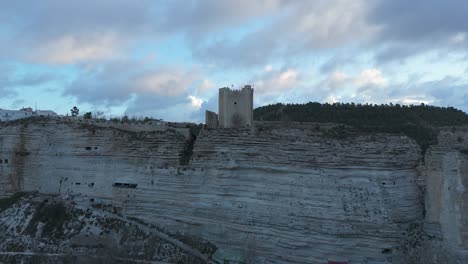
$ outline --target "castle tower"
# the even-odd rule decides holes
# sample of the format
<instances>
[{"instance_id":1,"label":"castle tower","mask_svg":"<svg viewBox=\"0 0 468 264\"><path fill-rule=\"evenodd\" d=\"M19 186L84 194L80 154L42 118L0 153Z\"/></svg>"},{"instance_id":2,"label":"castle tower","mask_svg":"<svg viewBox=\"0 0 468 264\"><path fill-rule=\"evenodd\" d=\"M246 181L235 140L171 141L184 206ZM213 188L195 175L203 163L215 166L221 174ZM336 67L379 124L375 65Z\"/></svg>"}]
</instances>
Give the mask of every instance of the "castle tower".
<instances>
[{"instance_id":1,"label":"castle tower","mask_svg":"<svg viewBox=\"0 0 468 264\"><path fill-rule=\"evenodd\" d=\"M246 85L240 90L232 90L226 87L219 89L219 127L224 128L239 127L252 126L253 118L253 89L250 85Z\"/></svg>"}]
</instances>

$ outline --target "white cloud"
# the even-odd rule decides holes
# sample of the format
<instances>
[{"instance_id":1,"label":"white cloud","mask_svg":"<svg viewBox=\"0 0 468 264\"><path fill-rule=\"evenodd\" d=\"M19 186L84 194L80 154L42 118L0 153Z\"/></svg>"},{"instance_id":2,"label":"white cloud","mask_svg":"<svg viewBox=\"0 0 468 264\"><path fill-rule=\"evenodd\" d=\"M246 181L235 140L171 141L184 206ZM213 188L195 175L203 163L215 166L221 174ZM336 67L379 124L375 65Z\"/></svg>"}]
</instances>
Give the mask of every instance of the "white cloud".
<instances>
[{"instance_id":1,"label":"white cloud","mask_svg":"<svg viewBox=\"0 0 468 264\"><path fill-rule=\"evenodd\" d=\"M309 45L313 47L328 48L342 45L345 43L359 39L364 39L369 38L377 32L378 27L368 24L365 20L370 5L367 1L359 0L347 1L349 0L337 0L333 1L314 1L306 2L299 6L294 14L290 17L288 25L291 29L291 33L296 35L297 39L306 38Z\"/></svg>"},{"instance_id":2,"label":"white cloud","mask_svg":"<svg viewBox=\"0 0 468 264\"><path fill-rule=\"evenodd\" d=\"M434 99L426 97L427 96L405 96L405 97L394 100L390 100L397 103L408 104L408 105L413 104L419 104L423 103L426 104L430 104L434 102Z\"/></svg>"},{"instance_id":3,"label":"white cloud","mask_svg":"<svg viewBox=\"0 0 468 264\"><path fill-rule=\"evenodd\" d=\"M197 110L200 109L203 103L203 100L194 96L190 95L189 94L188 98L190 101L190 105Z\"/></svg>"},{"instance_id":4,"label":"white cloud","mask_svg":"<svg viewBox=\"0 0 468 264\"><path fill-rule=\"evenodd\" d=\"M30 56L33 60L44 63L63 64L72 64L83 61L92 60L109 59L117 56L119 49L118 43L122 41L114 34L108 33L110 34L103 34L88 36L65 35L55 39L53 39L41 45L32 51Z\"/></svg>"},{"instance_id":5,"label":"white cloud","mask_svg":"<svg viewBox=\"0 0 468 264\"><path fill-rule=\"evenodd\" d=\"M266 65L264 69L264 71L269 72L273 70L273 69L272 65Z\"/></svg>"},{"instance_id":6,"label":"white cloud","mask_svg":"<svg viewBox=\"0 0 468 264\"><path fill-rule=\"evenodd\" d=\"M135 85L134 92L142 94L157 94L163 96L169 96L171 97L180 96L184 94L192 83L195 81L197 76L193 72L189 72L183 71L179 69L164 69L164 70L149 72L135 78Z\"/></svg>"},{"instance_id":7,"label":"white cloud","mask_svg":"<svg viewBox=\"0 0 468 264\"><path fill-rule=\"evenodd\" d=\"M295 69L290 68L285 70L280 71L274 70L268 71L263 75L258 77L257 80L253 81L255 90L258 94L274 93L283 92L293 89L299 82L300 80L299 72Z\"/></svg>"},{"instance_id":8,"label":"white cloud","mask_svg":"<svg viewBox=\"0 0 468 264\"><path fill-rule=\"evenodd\" d=\"M203 93L212 90L214 87L215 89L215 84L209 80L207 79L204 79L198 88L197 91L199 93Z\"/></svg>"},{"instance_id":9,"label":"white cloud","mask_svg":"<svg viewBox=\"0 0 468 264\"><path fill-rule=\"evenodd\" d=\"M467 37L466 38L467 34L464 32L459 32L457 33L450 38L450 42L454 44L457 44L464 43Z\"/></svg>"},{"instance_id":10,"label":"white cloud","mask_svg":"<svg viewBox=\"0 0 468 264\"><path fill-rule=\"evenodd\" d=\"M380 70L376 69L365 69L356 77L355 77L353 81L356 86L375 86L380 87L385 85L387 81L386 80L383 75L383 74Z\"/></svg>"},{"instance_id":11,"label":"white cloud","mask_svg":"<svg viewBox=\"0 0 468 264\"><path fill-rule=\"evenodd\" d=\"M335 71L327 77L327 82L326 80L327 86L328 86L333 90L334 90L343 86L349 84L350 78L350 77L343 72L339 71Z\"/></svg>"}]
</instances>

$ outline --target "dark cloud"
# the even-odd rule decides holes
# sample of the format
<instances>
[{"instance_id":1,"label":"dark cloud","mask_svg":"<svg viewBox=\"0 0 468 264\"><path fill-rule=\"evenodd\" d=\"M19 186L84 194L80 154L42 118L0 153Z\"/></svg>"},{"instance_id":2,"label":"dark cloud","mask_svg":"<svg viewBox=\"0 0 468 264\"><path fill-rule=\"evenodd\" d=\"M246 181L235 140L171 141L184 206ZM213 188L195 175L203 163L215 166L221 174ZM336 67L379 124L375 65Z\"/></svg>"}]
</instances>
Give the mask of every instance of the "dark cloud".
<instances>
[{"instance_id":1,"label":"dark cloud","mask_svg":"<svg viewBox=\"0 0 468 264\"><path fill-rule=\"evenodd\" d=\"M377 56L378 62L407 57L427 49L454 48L466 51L468 40L468 2L464 0L441 1L437 0L416 1L392 0L365 1L361 0L307 1L266 0L258 1L218 1L214 0L198 1L157 1L143 0L139 1L113 0L94 1L90 0L76 1L45 0L40 2L19 0L3 2L0 12L0 21L5 28L10 41L19 44L11 47L0 44L5 56L26 53L34 46L40 51L57 48L51 44L62 41L71 46L61 52L75 53L75 57L52 61L70 63L104 53L103 49L125 49L127 45L149 36L153 39L175 34L186 35L195 58L202 62L232 67L247 67L265 64L272 60L299 58L325 50L331 50L350 45L360 45L381 51ZM238 39L232 38L230 30L248 26L255 28ZM83 49L75 50L83 45L90 54L84 54ZM110 42L119 47L108 47ZM49 54L42 54L42 58Z\"/></svg>"},{"instance_id":2,"label":"dark cloud","mask_svg":"<svg viewBox=\"0 0 468 264\"><path fill-rule=\"evenodd\" d=\"M2 4L2 10L0 13L0 17L7 18L10 20L10 25L14 25L17 36L23 35L26 37L30 36L35 39L48 38L59 36L65 34L80 34L84 32L96 32L119 31L127 33L134 31L139 31L147 27L149 28L152 20L152 10L151 1L144 0L138 1L114 0L93 1L91 0L73 1L45 0L40 2L36 2L17 0L19 1L8 1Z\"/></svg>"},{"instance_id":3,"label":"dark cloud","mask_svg":"<svg viewBox=\"0 0 468 264\"><path fill-rule=\"evenodd\" d=\"M413 1L399 0L385 1L387 0L380 0L373 10L369 14L369 22L382 27L379 37L383 40L389 40L409 42L418 41L438 42L441 40L446 40L454 36L458 33L468 32L468 17L466 13L468 9L468 1L462 0L448 0L444 1L434 0L417 0Z\"/></svg>"},{"instance_id":4,"label":"dark cloud","mask_svg":"<svg viewBox=\"0 0 468 264\"><path fill-rule=\"evenodd\" d=\"M260 18L267 15L281 7L283 1L279 0L266 0L252 1L248 0L226 1L211 0L197 1L187 1L168 1L160 13L162 17L160 27L161 30L169 31L184 32L191 38L198 40L208 34L226 30L226 28L247 24L253 20Z\"/></svg>"},{"instance_id":5,"label":"dark cloud","mask_svg":"<svg viewBox=\"0 0 468 264\"><path fill-rule=\"evenodd\" d=\"M338 1L285 1L277 8L269 21L265 26L246 34L239 40L233 40L229 37L215 41L196 45L194 49L194 56L200 60L219 64L226 67L248 67L262 65L279 58L283 61L298 59L324 50L337 48L366 38L371 29L364 22L363 18L367 8L363 1L358 0L353 2L337 0Z\"/></svg>"},{"instance_id":6,"label":"dark cloud","mask_svg":"<svg viewBox=\"0 0 468 264\"><path fill-rule=\"evenodd\" d=\"M421 0L411 1L397 0L388 1L380 0L368 14L368 23L378 26L380 28L378 33L375 37L373 44L381 47L376 57L378 61L382 62L405 59L411 56L432 50L442 50L447 53L455 51L466 53L468 49L468 17L466 13L468 9L468 2L464 0L451 0L445 1L431 0L419 1Z\"/></svg>"},{"instance_id":7,"label":"dark cloud","mask_svg":"<svg viewBox=\"0 0 468 264\"><path fill-rule=\"evenodd\" d=\"M68 63L74 63L83 59L89 59L93 56L97 57L107 49L124 49L141 40L158 39L177 34L182 34L194 43L199 41L218 31L223 31L230 27L242 25L260 15L265 14L277 6L280 0L267 0L251 2L246 0L234 1L217 1L213 0L199 1L184 1L180 0L168 1L148 1L111 0L95 1L90 0L76 1L45 0L40 2L33 2L20 0L3 3L0 12L0 22L4 21L6 32L0 32L0 38L19 44L14 46L8 45L1 45L0 56L9 58L13 55L22 59L33 59L37 62ZM71 53L71 59L46 60L55 49L62 53Z\"/></svg>"}]
</instances>

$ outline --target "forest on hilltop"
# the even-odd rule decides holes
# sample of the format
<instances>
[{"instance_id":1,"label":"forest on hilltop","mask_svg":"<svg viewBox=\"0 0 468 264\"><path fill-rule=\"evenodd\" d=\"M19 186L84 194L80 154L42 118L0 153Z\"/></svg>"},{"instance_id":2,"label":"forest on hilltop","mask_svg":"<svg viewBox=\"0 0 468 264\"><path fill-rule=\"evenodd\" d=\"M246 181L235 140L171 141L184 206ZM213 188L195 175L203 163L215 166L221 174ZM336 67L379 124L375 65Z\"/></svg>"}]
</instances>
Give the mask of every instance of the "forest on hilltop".
<instances>
[{"instance_id":1,"label":"forest on hilltop","mask_svg":"<svg viewBox=\"0 0 468 264\"><path fill-rule=\"evenodd\" d=\"M382 104L381 105L373 104L337 103L330 104L328 103L323 104L315 102L311 102L304 104L284 104L280 103L259 107L254 110L254 119L260 121L286 121L309 122L326 122L343 124L351 126L358 130L368 132L403 133L416 140L419 144L424 152L428 146L437 143L437 128L444 126L453 126L468 125L468 115L462 111L452 107L439 107L422 104L418 105ZM337 134L346 137L346 132Z\"/></svg>"}]
</instances>

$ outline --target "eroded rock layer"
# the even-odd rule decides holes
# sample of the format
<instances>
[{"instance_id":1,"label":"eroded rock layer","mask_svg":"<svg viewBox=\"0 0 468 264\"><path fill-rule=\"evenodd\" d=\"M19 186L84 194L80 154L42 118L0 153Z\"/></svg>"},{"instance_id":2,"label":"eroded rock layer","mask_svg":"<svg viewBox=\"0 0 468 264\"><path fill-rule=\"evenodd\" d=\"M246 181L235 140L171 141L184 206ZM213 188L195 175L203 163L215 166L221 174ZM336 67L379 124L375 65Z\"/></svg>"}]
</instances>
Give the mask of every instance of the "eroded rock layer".
<instances>
[{"instance_id":1,"label":"eroded rock layer","mask_svg":"<svg viewBox=\"0 0 468 264\"><path fill-rule=\"evenodd\" d=\"M392 262L409 224L422 219L422 198L416 182L420 150L416 143L405 136L384 134L335 133L333 126L288 124L286 129L282 124L258 123L254 130L203 130L196 139L190 166L180 166L179 161L186 145L185 137L174 131L136 133L121 130L54 121L20 123L0 128L0 158L9 160L0 167L3 195L18 190L36 190L47 193L57 193L81 203L108 204L118 207L124 215L136 217L164 228L205 238L221 247L233 247L245 251L251 263L324 263L328 260L348 260L352 263Z\"/></svg>"}]
</instances>

